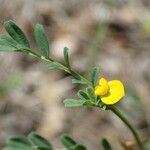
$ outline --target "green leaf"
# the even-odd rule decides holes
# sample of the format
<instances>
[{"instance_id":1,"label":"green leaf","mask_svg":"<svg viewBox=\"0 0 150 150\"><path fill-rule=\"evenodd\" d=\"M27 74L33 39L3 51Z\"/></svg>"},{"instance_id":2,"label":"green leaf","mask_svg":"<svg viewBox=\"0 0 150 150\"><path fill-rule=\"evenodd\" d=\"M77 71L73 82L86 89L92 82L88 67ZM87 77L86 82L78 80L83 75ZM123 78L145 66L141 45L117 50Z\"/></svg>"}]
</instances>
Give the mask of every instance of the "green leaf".
<instances>
[{"instance_id":1,"label":"green leaf","mask_svg":"<svg viewBox=\"0 0 150 150\"><path fill-rule=\"evenodd\" d=\"M46 139L39 135L35 132L31 132L28 136L28 138L34 145L39 147L48 148L49 150L53 150L52 146Z\"/></svg>"},{"instance_id":2,"label":"green leaf","mask_svg":"<svg viewBox=\"0 0 150 150\"><path fill-rule=\"evenodd\" d=\"M68 48L66 46L63 51L64 57L64 62L67 67L70 68L69 59L68 52Z\"/></svg>"},{"instance_id":3,"label":"green leaf","mask_svg":"<svg viewBox=\"0 0 150 150\"><path fill-rule=\"evenodd\" d=\"M107 140L108 139L103 138L105 139L102 139L102 145L104 150L112 150L111 146Z\"/></svg>"},{"instance_id":4,"label":"green leaf","mask_svg":"<svg viewBox=\"0 0 150 150\"><path fill-rule=\"evenodd\" d=\"M86 147L82 145L76 144L78 145L74 146L75 147L71 150L86 150Z\"/></svg>"},{"instance_id":5,"label":"green leaf","mask_svg":"<svg viewBox=\"0 0 150 150\"><path fill-rule=\"evenodd\" d=\"M92 100L87 100L82 104L85 106L94 106L96 104L91 101Z\"/></svg>"},{"instance_id":6,"label":"green leaf","mask_svg":"<svg viewBox=\"0 0 150 150\"><path fill-rule=\"evenodd\" d=\"M92 70L91 75L91 81L94 86L96 85L98 77L99 77L100 71L98 67L94 67Z\"/></svg>"},{"instance_id":7,"label":"green leaf","mask_svg":"<svg viewBox=\"0 0 150 150\"><path fill-rule=\"evenodd\" d=\"M7 147L2 148L2 150L18 150L16 148L9 146L5 146Z\"/></svg>"},{"instance_id":8,"label":"green leaf","mask_svg":"<svg viewBox=\"0 0 150 150\"><path fill-rule=\"evenodd\" d=\"M7 141L6 145L7 146L2 149L3 150L31 150L32 149L32 145L31 144L26 138L20 137L14 137L16 138L11 138Z\"/></svg>"},{"instance_id":9,"label":"green leaf","mask_svg":"<svg viewBox=\"0 0 150 150\"><path fill-rule=\"evenodd\" d=\"M56 62L49 62L48 65L49 70L50 69L54 69L63 70L67 72L68 72L68 68L67 68L61 64Z\"/></svg>"},{"instance_id":10,"label":"green leaf","mask_svg":"<svg viewBox=\"0 0 150 150\"><path fill-rule=\"evenodd\" d=\"M96 102L97 102L97 99L94 93L94 89L92 87L88 87L87 86L86 91L91 101Z\"/></svg>"},{"instance_id":11,"label":"green leaf","mask_svg":"<svg viewBox=\"0 0 150 150\"><path fill-rule=\"evenodd\" d=\"M89 100L89 98L87 94L81 90L79 90L77 94L78 95L80 99L85 100Z\"/></svg>"},{"instance_id":12,"label":"green leaf","mask_svg":"<svg viewBox=\"0 0 150 150\"><path fill-rule=\"evenodd\" d=\"M62 134L60 137L60 139L63 145L68 149L72 148L72 147L76 146L77 143L70 137L66 134Z\"/></svg>"},{"instance_id":13,"label":"green leaf","mask_svg":"<svg viewBox=\"0 0 150 150\"><path fill-rule=\"evenodd\" d=\"M7 52L12 51L16 51L20 49L20 47L15 40L14 41L11 37L4 35L0 35L0 51L3 51Z\"/></svg>"},{"instance_id":14,"label":"green leaf","mask_svg":"<svg viewBox=\"0 0 150 150\"><path fill-rule=\"evenodd\" d=\"M43 147L36 147L32 148L32 150L51 150L51 149Z\"/></svg>"},{"instance_id":15,"label":"green leaf","mask_svg":"<svg viewBox=\"0 0 150 150\"><path fill-rule=\"evenodd\" d=\"M81 84L85 85L87 83L85 81L81 79L82 80L72 79L72 83L75 84Z\"/></svg>"},{"instance_id":16,"label":"green leaf","mask_svg":"<svg viewBox=\"0 0 150 150\"><path fill-rule=\"evenodd\" d=\"M38 46L41 50L43 55L48 58L49 56L49 43L44 31L43 25L39 24L36 24L34 31L34 35L35 35L36 42Z\"/></svg>"},{"instance_id":17,"label":"green leaf","mask_svg":"<svg viewBox=\"0 0 150 150\"><path fill-rule=\"evenodd\" d=\"M150 150L150 140L148 140L145 144L145 148L146 150Z\"/></svg>"},{"instance_id":18,"label":"green leaf","mask_svg":"<svg viewBox=\"0 0 150 150\"><path fill-rule=\"evenodd\" d=\"M83 105L85 101L83 100L67 99L64 100L65 107L78 107Z\"/></svg>"},{"instance_id":19,"label":"green leaf","mask_svg":"<svg viewBox=\"0 0 150 150\"><path fill-rule=\"evenodd\" d=\"M15 41L21 45L29 48L29 46L30 48L29 43L24 33L23 32L13 21L9 20L10 21L5 21L4 24L4 26L6 30L9 34Z\"/></svg>"}]
</instances>

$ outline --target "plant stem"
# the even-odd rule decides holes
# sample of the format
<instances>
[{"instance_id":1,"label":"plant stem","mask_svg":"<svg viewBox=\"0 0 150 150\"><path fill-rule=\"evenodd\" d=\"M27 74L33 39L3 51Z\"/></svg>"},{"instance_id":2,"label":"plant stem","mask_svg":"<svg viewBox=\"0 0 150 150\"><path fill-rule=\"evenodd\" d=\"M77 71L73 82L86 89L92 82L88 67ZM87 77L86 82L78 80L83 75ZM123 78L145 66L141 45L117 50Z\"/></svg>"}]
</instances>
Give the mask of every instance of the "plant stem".
<instances>
[{"instance_id":1,"label":"plant stem","mask_svg":"<svg viewBox=\"0 0 150 150\"><path fill-rule=\"evenodd\" d=\"M132 133L138 145L140 150L144 150L144 148L141 141L139 136L135 129L134 128L127 119L116 107L112 106L108 106L107 109L110 110L115 114L122 120Z\"/></svg>"},{"instance_id":2,"label":"plant stem","mask_svg":"<svg viewBox=\"0 0 150 150\"><path fill-rule=\"evenodd\" d=\"M81 80L81 79L85 81L87 84L87 85L92 86L92 83L85 78L81 75L71 68L64 65L64 64L60 64L64 66L65 69L66 67L66 70L63 70L74 77L79 80ZM54 60L50 58L46 58L45 56L41 56L41 55L35 52L31 49L24 49L25 51L24 52L28 54L38 58L42 60L44 60L48 62L57 62L55 61Z\"/></svg>"}]
</instances>

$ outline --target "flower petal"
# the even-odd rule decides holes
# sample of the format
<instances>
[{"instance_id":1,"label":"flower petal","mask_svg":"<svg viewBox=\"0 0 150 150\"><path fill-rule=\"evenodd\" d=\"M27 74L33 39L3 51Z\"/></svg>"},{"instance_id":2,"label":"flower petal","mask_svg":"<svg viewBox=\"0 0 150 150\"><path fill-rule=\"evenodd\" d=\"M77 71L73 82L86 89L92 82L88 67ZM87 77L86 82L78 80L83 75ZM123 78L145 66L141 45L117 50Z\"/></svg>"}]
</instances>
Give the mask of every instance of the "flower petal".
<instances>
[{"instance_id":1,"label":"flower petal","mask_svg":"<svg viewBox=\"0 0 150 150\"><path fill-rule=\"evenodd\" d=\"M102 77L99 81L99 85L95 87L95 95L100 96L106 95L107 94L109 90L109 86L107 80L103 78Z\"/></svg>"},{"instance_id":2,"label":"flower petal","mask_svg":"<svg viewBox=\"0 0 150 150\"><path fill-rule=\"evenodd\" d=\"M108 83L110 90L108 94L104 96L101 97L102 102L108 105L111 105L117 103L120 99L121 101L122 96L123 98L125 94L124 89L124 87L121 81L117 80L111 80L113 81L109 81Z\"/></svg>"}]
</instances>

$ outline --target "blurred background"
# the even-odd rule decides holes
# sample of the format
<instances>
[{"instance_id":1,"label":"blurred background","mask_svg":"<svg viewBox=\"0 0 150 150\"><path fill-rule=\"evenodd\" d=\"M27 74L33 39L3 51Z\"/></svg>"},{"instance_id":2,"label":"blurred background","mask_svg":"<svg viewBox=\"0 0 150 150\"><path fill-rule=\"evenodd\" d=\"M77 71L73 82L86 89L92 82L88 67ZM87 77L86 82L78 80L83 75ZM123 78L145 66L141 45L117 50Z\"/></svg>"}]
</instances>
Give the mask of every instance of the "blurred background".
<instances>
[{"instance_id":1,"label":"blurred background","mask_svg":"<svg viewBox=\"0 0 150 150\"><path fill-rule=\"evenodd\" d=\"M147 141L150 136L150 83L150 0L69 0L0 0L0 34L7 34L3 26L3 22L10 19L22 28L30 41L31 47L35 50L39 50L36 46L33 33L33 29L36 23L40 23L44 25L47 36L50 42L51 56L61 63L63 60L63 49L65 46L69 48L72 66L79 72L87 77L89 72L94 65L100 67L101 76L107 78L108 80L117 79L121 80L126 86L126 97L116 105L124 112L131 122L136 128L141 136L143 141ZM57 149L62 147L58 139L61 133L67 133L79 142L86 145L90 149L97 150L101 149L100 141L103 137L107 138L116 150L130 149L134 148L134 140L129 131L119 119L111 113L94 108L83 107L71 109L63 107L63 100L66 98L75 98L77 90L82 87L72 85L71 80L72 78L63 72L48 70L46 63L26 55L19 53L1 53L0 54L0 147L3 146L7 138L17 135L26 135L31 131L36 131L50 140Z\"/></svg>"}]
</instances>

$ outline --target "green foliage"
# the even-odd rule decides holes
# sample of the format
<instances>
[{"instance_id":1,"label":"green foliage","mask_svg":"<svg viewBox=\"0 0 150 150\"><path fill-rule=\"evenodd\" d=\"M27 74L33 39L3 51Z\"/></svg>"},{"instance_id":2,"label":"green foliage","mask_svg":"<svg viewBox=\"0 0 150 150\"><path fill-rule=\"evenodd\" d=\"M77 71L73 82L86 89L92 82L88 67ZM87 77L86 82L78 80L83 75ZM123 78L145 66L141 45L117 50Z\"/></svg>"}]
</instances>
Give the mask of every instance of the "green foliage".
<instances>
[{"instance_id":1,"label":"green foliage","mask_svg":"<svg viewBox=\"0 0 150 150\"><path fill-rule=\"evenodd\" d=\"M85 100L85 101L90 99L86 93L81 90L79 90L77 94L78 95L80 99Z\"/></svg>"},{"instance_id":2,"label":"green foliage","mask_svg":"<svg viewBox=\"0 0 150 150\"><path fill-rule=\"evenodd\" d=\"M7 51L5 52L9 51L7 52L11 51L15 51L20 50L21 46L14 40L10 37L5 35L0 35L0 51Z\"/></svg>"},{"instance_id":3,"label":"green foliage","mask_svg":"<svg viewBox=\"0 0 150 150\"><path fill-rule=\"evenodd\" d=\"M82 145L78 145L74 146L75 147L71 149L73 150L86 150L86 147Z\"/></svg>"},{"instance_id":4,"label":"green foliage","mask_svg":"<svg viewBox=\"0 0 150 150\"><path fill-rule=\"evenodd\" d=\"M32 150L50 150L48 148L42 147L34 147L36 148L32 148Z\"/></svg>"},{"instance_id":5,"label":"green foliage","mask_svg":"<svg viewBox=\"0 0 150 150\"><path fill-rule=\"evenodd\" d=\"M95 102L96 103L97 102L97 98L94 93L94 89L92 87L88 87L87 86L86 91L91 101Z\"/></svg>"},{"instance_id":6,"label":"green foliage","mask_svg":"<svg viewBox=\"0 0 150 150\"><path fill-rule=\"evenodd\" d=\"M112 150L111 146L107 140L107 139L104 138L104 140L103 138L101 142L104 150Z\"/></svg>"},{"instance_id":7,"label":"green foliage","mask_svg":"<svg viewBox=\"0 0 150 150\"><path fill-rule=\"evenodd\" d=\"M65 47L63 52L64 56L64 62L66 67L70 68L69 59L68 53L68 49L69 48Z\"/></svg>"},{"instance_id":8,"label":"green foliage","mask_svg":"<svg viewBox=\"0 0 150 150\"><path fill-rule=\"evenodd\" d=\"M83 104L83 106L95 106L98 105L90 100L86 100Z\"/></svg>"},{"instance_id":9,"label":"green foliage","mask_svg":"<svg viewBox=\"0 0 150 150\"><path fill-rule=\"evenodd\" d=\"M87 106L94 106L101 105L98 103L101 103L100 99L97 98L94 94L94 89L91 87L87 87L86 90L86 92L85 92L81 90L79 90L77 94L79 98L79 100L73 99L68 99L64 100L65 107L72 107Z\"/></svg>"},{"instance_id":10,"label":"green foliage","mask_svg":"<svg viewBox=\"0 0 150 150\"><path fill-rule=\"evenodd\" d=\"M28 48L30 47L29 44L29 43L24 33L23 32L13 21L9 20L9 21L4 22L4 26L6 30L9 34L16 42L25 47L29 47Z\"/></svg>"},{"instance_id":11,"label":"green foliage","mask_svg":"<svg viewBox=\"0 0 150 150\"><path fill-rule=\"evenodd\" d=\"M83 106L85 101L86 100L81 100L69 99L65 99L64 101L65 107L76 107Z\"/></svg>"},{"instance_id":12,"label":"green foliage","mask_svg":"<svg viewBox=\"0 0 150 150\"><path fill-rule=\"evenodd\" d=\"M31 132L28 136L28 139L36 146L49 149L50 150L52 150L53 149L51 144L44 138L39 135L35 132Z\"/></svg>"},{"instance_id":13,"label":"green foliage","mask_svg":"<svg viewBox=\"0 0 150 150\"><path fill-rule=\"evenodd\" d=\"M63 145L67 148L69 148L75 146L77 143L71 138L66 134L62 134L60 137L60 139Z\"/></svg>"},{"instance_id":14,"label":"green foliage","mask_svg":"<svg viewBox=\"0 0 150 150\"><path fill-rule=\"evenodd\" d=\"M34 31L36 42L38 46L41 50L42 54L47 58L49 57L49 43L44 31L43 25L39 24L36 24Z\"/></svg>"},{"instance_id":15,"label":"green foliage","mask_svg":"<svg viewBox=\"0 0 150 150\"><path fill-rule=\"evenodd\" d=\"M100 71L98 67L94 67L91 72L91 81L94 87L96 85L98 77L99 77L100 73Z\"/></svg>"},{"instance_id":16,"label":"green foliage","mask_svg":"<svg viewBox=\"0 0 150 150\"><path fill-rule=\"evenodd\" d=\"M79 84L86 85L87 84L84 80L80 79L82 80L72 79L72 83L75 84Z\"/></svg>"},{"instance_id":17,"label":"green foliage","mask_svg":"<svg viewBox=\"0 0 150 150\"><path fill-rule=\"evenodd\" d=\"M67 149L68 150L86 150L86 148L82 145L78 144L70 137L66 134L62 134L64 135L61 135L60 139L62 143Z\"/></svg>"},{"instance_id":18,"label":"green foliage","mask_svg":"<svg viewBox=\"0 0 150 150\"><path fill-rule=\"evenodd\" d=\"M150 150L150 138L145 144L145 148L146 150Z\"/></svg>"},{"instance_id":19,"label":"green foliage","mask_svg":"<svg viewBox=\"0 0 150 150\"><path fill-rule=\"evenodd\" d=\"M40 59L48 61L48 67L49 69L53 69L62 70L72 75L75 79L72 80L73 83L85 85L87 86L87 88L86 92L80 91L78 92L79 100L68 99L64 101L65 106L68 107L75 107L85 105L90 105L88 106L95 105L96 105L97 101L97 96L96 98L94 94L94 90L92 87L92 83L74 71L70 66L69 61L68 49L69 48L65 47L63 52L64 56L64 64L62 64L53 60L50 58L49 57L49 45L48 41L44 32L44 29L42 25L38 24L35 27L34 32L37 45L39 46L41 50L43 55L37 54L36 52L29 48L29 43L26 37L23 32L14 22L10 21L6 21L4 24L6 30L9 34L12 37L6 36L1 36L0 39L0 50L11 51L21 51L26 53L32 56L40 58ZM96 68L94 68L92 72L92 80L93 84L95 84L97 79L98 73L98 69Z\"/></svg>"},{"instance_id":20,"label":"green foliage","mask_svg":"<svg viewBox=\"0 0 150 150\"><path fill-rule=\"evenodd\" d=\"M100 100L98 99L97 98L94 94L94 91L92 87L88 87L87 89L86 87L86 92L85 92L81 90L79 90L77 94L80 99L79 100L73 99L68 99L64 100L65 107L72 107L87 106L97 106L99 101L100 104Z\"/></svg>"},{"instance_id":21,"label":"green foliage","mask_svg":"<svg viewBox=\"0 0 150 150\"><path fill-rule=\"evenodd\" d=\"M1 150L53 150L52 146L46 139L34 132L32 132L26 137L15 137L11 138L7 141L6 146Z\"/></svg>"},{"instance_id":22,"label":"green foliage","mask_svg":"<svg viewBox=\"0 0 150 150\"><path fill-rule=\"evenodd\" d=\"M7 146L2 149L3 150L32 150L32 145L31 144L26 138L22 137L13 137L15 138L11 138L7 141L6 145Z\"/></svg>"},{"instance_id":23,"label":"green foliage","mask_svg":"<svg viewBox=\"0 0 150 150\"><path fill-rule=\"evenodd\" d=\"M31 132L27 137L15 137L11 138L7 141L6 146L1 150L53 150L53 148L49 141L44 138L35 132ZM79 144L66 134L62 134L60 137L60 139L62 143L67 150L86 150L85 146Z\"/></svg>"},{"instance_id":24,"label":"green foliage","mask_svg":"<svg viewBox=\"0 0 150 150\"><path fill-rule=\"evenodd\" d=\"M59 63L55 62L49 62L48 64L48 68L51 69L62 70L66 70L64 71L68 72L68 69L63 65Z\"/></svg>"}]
</instances>

